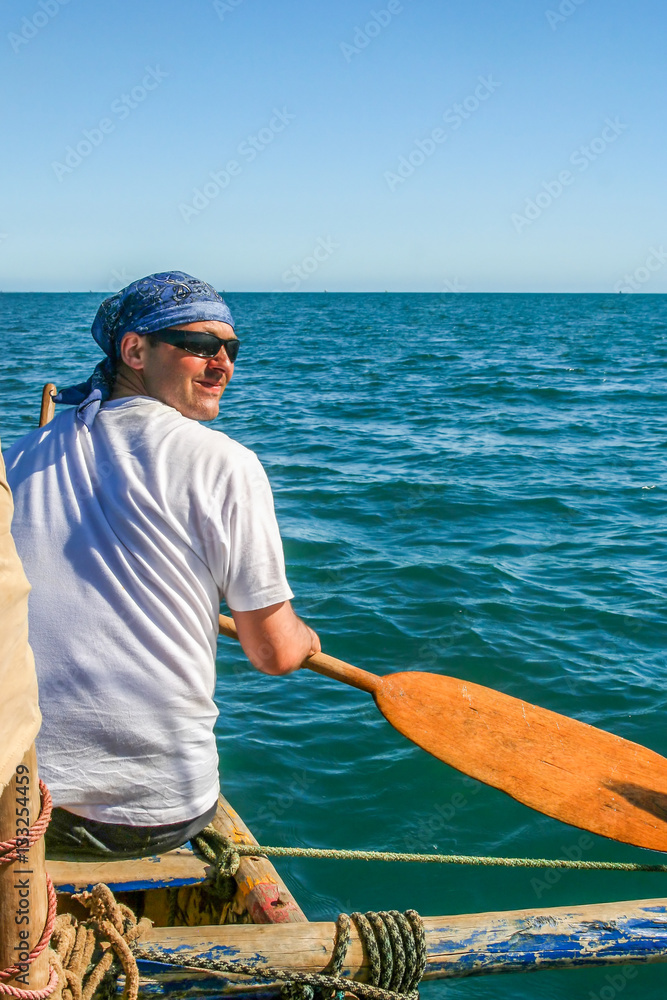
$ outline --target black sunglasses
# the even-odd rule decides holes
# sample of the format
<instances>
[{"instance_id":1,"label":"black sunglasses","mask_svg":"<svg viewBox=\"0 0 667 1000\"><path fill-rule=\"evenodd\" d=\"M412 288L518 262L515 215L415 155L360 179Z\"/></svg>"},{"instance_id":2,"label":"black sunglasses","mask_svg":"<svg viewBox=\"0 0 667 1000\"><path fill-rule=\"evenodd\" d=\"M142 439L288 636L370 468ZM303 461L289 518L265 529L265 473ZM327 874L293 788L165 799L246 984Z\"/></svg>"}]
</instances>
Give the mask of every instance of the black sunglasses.
<instances>
[{"instance_id":1,"label":"black sunglasses","mask_svg":"<svg viewBox=\"0 0 667 1000\"><path fill-rule=\"evenodd\" d=\"M199 357L211 359L215 357L223 346L230 361L234 363L238 355L241 341L237 338L222 339L211 333L168 328L151 333L150 335L160 341L174 346Z\"/></svg>"}]
</instances>

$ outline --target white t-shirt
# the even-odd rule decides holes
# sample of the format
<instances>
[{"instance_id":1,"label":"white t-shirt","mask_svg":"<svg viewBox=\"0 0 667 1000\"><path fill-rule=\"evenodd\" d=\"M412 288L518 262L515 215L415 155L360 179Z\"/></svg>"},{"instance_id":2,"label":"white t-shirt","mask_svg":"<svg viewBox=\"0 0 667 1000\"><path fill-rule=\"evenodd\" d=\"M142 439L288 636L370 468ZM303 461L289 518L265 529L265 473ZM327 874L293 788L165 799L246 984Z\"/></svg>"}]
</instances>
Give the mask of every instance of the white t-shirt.
<instances>
[{"instance_id":1,"label":"white t-shirt","mask_svg":"<svg viewBox=\"0 0 667 1000\"><path fill-rule=\"evenodd\" d=\"M50 424L24 437L6 452L7 475L15 500L14 538L32 589L29 608L30 639L36 659L43 724L37 747L40 772L52 792L54 804L96 821L134 825L170 824L190 820L212 807L218 792L218 761L213 729L218 712L213 700L219 605L222 597L235 612L259 609L291 598L270 487L258 457L242 445L149 397L134 397L105 403L90 430L77 421L74 407L62 412Z\"/></svg>"}]
</instances>

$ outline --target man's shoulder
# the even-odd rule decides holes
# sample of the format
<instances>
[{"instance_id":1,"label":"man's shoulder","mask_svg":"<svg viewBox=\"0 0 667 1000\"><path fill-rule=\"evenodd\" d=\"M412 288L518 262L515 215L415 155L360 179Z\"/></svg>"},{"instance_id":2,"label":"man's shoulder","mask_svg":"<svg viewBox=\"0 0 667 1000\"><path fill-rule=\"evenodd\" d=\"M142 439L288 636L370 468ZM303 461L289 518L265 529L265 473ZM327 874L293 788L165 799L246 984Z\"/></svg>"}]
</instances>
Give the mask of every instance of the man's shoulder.
<instances>
[{"instance_id":1,"label":"man's shoulder","mask_svg":"<svg viewBox=\"0 0 667 1000\"><path fill-rule=\"evenodd\" d=\"M222 460L228 461L236 467L244 466L253 467L260 464L256 453L218 428L213 427L182 417L182 431L203 453L212 456L217 456Z\"/></svg>"},{"instance_id":2,"label":"man's shoulder","mask_svg":"<svg viewBox=\"0 0 667 1000\"><path fill-rule=\"evenodd\" d=\"M35 465L40 466L43 460L44 444L71 431L74 424L75 410L69 408L56 415L46 426L36 428L23 436L7 448L3 455L8 473L19 465Z\"/></svg>"},{"instance_id":3,"label":"man's shoulder","mask_svg":"<svg viewBox=\"0 0 667 1000\"><path fill-rule=\"evenodd\" d=\"M172 407L147 397L133 397L128 399L105 405L100 411L101 425L112 437L119 436L133 438L136 445L140 439L143 447L149 452L157 449L178 452L181 459L195 463L205 461L228 464L235 466L252 466L260 463L254 452L219 429L208 426L183 415Z\"/></svg>"}]
</instances>

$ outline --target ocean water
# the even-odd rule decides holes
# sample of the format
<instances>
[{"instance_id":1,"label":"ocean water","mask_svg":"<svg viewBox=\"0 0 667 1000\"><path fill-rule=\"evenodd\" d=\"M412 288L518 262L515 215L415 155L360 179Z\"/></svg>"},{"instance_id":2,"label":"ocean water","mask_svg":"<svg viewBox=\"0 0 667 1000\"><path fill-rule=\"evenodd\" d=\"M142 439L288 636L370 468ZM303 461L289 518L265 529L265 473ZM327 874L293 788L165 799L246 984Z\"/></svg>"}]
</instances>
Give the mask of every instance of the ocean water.
<instances>
[{"instance_id":1,"label":"ocean water","mask_svg":"<svg viewBox=\"0 0 667 1000\"><path fill-rule=\"evenodd\" d=\"M244 346L216 425L258 453L272 482L296 609L319 631L325 651L377 673L418 669L466 678L593 724L667 755L665 646L667 535L667 296L600 295L229 294ZM287 679L268 678L253 672L231 640L219 639L218 743L224 791L262 843L563 858L576 851L582 832L541 815L447 767L408 742L385 722L368 695L305 671ZM667 896L667 875L563 871L546 879L541 871L297 860L279 866L310 919L332 919L340 911L414 907L426 915L541 907ZM87 331L102 294L2 294L0 300L1 355L0 434L4 448L37 423L41 385L50 379L61 386L84 378L100 355ZM423 985L423 998L642 998L664 997L664 966L636 966L613 987L604 968L470 978ZM589 860L663 861L663 856L592 836L583 854Z\"/></svg>"}]
</instances>

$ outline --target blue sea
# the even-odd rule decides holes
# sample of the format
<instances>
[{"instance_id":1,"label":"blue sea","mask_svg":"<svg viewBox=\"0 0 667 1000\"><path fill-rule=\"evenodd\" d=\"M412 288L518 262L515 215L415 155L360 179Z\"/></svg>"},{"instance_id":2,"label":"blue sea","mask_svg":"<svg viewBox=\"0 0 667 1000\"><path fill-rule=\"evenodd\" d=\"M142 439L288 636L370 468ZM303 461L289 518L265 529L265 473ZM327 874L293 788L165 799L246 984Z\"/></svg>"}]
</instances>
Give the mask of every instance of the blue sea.
<instances>
[{"instance_id":1,"label":"blue sea","mask_svg":"<svg viewBox=\"0 0 667 1000\"><path fill-rule=\"evenodd\" d=\"M272 482L296 609L321 635L324 651L377 673L419 669L468 679L598 726L667 755L665 640L667 589L667 297L650 295L228 294L243 348L215 425L257 452ZM271 679L252 671L231 639L219 639L218 738L224 791L263 844L563 858L576 852L582 832L544 816L436 761L392 730L367 695L304 670L291 678ZM279 866L310 919L332 919L340 911L413 907L427 915L542 907L667 896L667 875L590 872L524 870L297 860ZM4 448L37 424L42 383L70 384L86 376L100 355L88 332L102 294L1 294L0 434ZM637 966L610 984L611 969L594 968L451 980L422 986L423 998L517 1000L527 998L663 998L665 966ZM665 857L593 836L583 853L587 860L663 861Z\"/></svg>"}]
</instances>

